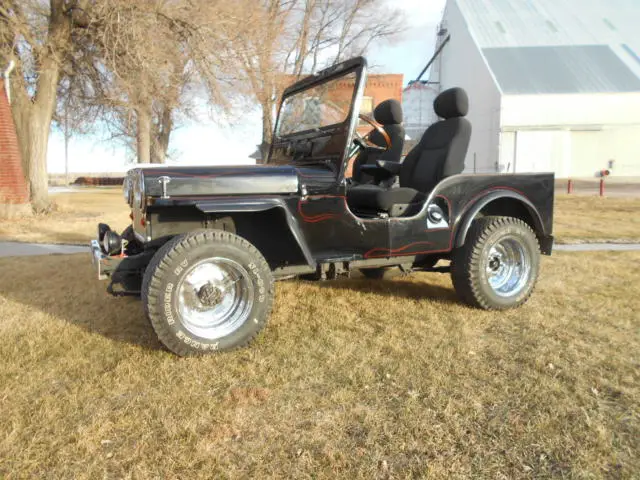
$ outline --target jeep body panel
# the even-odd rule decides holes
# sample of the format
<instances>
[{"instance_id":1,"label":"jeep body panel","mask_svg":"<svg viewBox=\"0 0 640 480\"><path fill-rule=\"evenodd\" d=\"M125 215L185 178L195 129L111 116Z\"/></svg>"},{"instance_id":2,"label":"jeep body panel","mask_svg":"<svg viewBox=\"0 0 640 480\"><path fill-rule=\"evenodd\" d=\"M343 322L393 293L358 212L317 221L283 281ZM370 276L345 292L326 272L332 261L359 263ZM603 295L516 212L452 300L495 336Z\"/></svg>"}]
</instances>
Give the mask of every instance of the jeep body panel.
<instances>
[{"instance_id":1,"label":"jeep body panel","mask_svg":"<svg viewBox=\"0 0 640 480\"><path fill-rule=\"evenodd\" d=\"M436 255L447 256L454 248L461 246L471 222L484 210L505 200L511 201L506 208L513 208L513 215L520 216L522 212L528 212L524 219L535 232L545 253L551 253L553 198L553 174L524 174L468 175L463 174L446 178L432 191L419 212L410 217L384 217L364 218L356 216L349 208L346 199L346 186L328 182L323 191L316 190L313 194L217 196L159 199L147 208L152 212L170 207L192 207L203 214L223 216L279 209L285 215L287 226L304 255L305 263L312 267L321 263L382 259ZM438 223L429 219L429 210L435 204L445 214ZM263 233L267 235L279 235L283 233L274 230ZM151 225L151 239L157 238ZM510 211L500 212L508 216Z\"/></svg>"},{"instance_id":2,"label":"jeep body panel","mask_svg":"<svg viewBox=\"0 0 640 480\"><path fill-rule=\"evenodd\" d=\"M298 218L311 251L319 262L336 259L355 260L441 254L446 254L456 247L455 239L461 228L466 228L479 212L474 206L487 206L493 201L503 198L513 199L532 211L533 222L529 222L541 242L552 234L553 174L519 174L515 175L456 175L443 180L430 194L420 211L416 215L408 217L374 218L359 218L351 212L346 201L346 191L338 189L299 200L297 206ZM437 223L430 221L428 217L429 206L437 204L445 214L445 221Z\"/></svg>"},{"instance_id":3,"label":"jeep body panel","mask_svg":"<svg viewBox=\"0 0 640 480\"><path fill-rule=\"evenodd\" d=\"M298 175L295 167L289 166L242 165L244 166L196 167L178 167L134 169L131 175L142 174L146 194L151 197L185 197L218 195L285 194L298 192ZM169 179L163 187L163 177Z\"/></svg>"}]
</instances>

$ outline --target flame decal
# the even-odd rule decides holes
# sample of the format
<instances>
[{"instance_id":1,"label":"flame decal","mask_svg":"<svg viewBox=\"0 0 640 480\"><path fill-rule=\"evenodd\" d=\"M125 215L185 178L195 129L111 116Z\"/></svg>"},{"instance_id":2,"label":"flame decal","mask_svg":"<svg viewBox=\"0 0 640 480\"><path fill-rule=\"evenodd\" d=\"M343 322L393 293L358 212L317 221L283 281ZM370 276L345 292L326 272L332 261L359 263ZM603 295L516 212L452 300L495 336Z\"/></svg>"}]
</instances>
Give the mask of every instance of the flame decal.
<instances>
[{"instance_id":1,"label":"flame decal","mask_svg":"<svg viewBox=\"0 0 640 480\"><path fill-rule=\"evenodd\" d=\"M378 247L370 250L364 254L364 258L381 258L395 256L401 256L414 255L424 253L430 253L430 250L415 252L408 252L404 251L412 247L418 245L425 245L423 246L433 245L433 242L415 242L396 249L391 249Z\"/></svg>"}]
</instances>

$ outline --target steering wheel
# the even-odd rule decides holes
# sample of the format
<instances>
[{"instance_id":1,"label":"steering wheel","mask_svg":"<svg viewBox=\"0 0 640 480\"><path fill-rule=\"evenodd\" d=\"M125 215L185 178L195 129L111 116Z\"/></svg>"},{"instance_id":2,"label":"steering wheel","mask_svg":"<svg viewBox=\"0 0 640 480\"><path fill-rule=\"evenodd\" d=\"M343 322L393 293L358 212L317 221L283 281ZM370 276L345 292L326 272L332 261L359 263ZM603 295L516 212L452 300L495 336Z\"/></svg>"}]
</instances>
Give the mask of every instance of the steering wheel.
<instances>
[{"instance_id":1,"label":"steering wheel","mask_svg":"<svg viewBox=\"0 0 640 480\"><path fill-rule=\"evenodd\" d=\"M374 143L369 140L368 137L371 132L363 137L356 130L355 135L354 142L362 148L366 150L373 151L383 152L391 149L392 144L391 139L381 124L380 124L370 117L364 114L359 114L359 118L369 124L384 140L387 146L381 146Z\"/></svg>"}]
</instances>

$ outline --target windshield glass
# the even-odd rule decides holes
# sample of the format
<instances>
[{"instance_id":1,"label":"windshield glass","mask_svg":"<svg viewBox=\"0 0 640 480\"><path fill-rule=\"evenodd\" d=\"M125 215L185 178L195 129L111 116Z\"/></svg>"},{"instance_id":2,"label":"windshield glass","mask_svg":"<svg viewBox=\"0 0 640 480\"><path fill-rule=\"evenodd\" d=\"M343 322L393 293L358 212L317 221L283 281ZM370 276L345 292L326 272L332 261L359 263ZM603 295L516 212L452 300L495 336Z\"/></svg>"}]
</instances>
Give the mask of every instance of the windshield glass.
<instances>
[{"instance_id":1,"label":"windshield glass","mask_svg":"<svg viewBox=\"0 0 640 480\"><path fill-rule=\"evenodd\" d=\"M342 123L347 119L350 111L355 86L356 74L353 72L348 74L302 91L296 93L286 98L282 105L276 134L280 137L308 130L312 130Z\"/></svg>"}]
</instances>

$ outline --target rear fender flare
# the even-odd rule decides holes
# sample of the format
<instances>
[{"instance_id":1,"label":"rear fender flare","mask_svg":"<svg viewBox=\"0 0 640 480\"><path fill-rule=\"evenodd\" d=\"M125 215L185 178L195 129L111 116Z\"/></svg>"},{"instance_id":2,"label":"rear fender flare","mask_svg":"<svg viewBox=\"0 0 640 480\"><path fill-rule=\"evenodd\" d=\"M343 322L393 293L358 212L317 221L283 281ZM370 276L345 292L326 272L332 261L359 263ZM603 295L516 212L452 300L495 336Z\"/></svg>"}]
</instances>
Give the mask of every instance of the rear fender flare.
<instances>
[{"instance_id":1,"label":"rear fender flare","mask_svg":"<svg viewBox=\"0 0 640 480\"><path fill-rule=\"evenodd\" d=\"M284 201L278 198L264 199L231 199L204 200L195 203L195 207L203 213L249 213L264 212L275 209L281 209L284 213L290 231L299 246L308 265L315 268L316 264L302 232L295 217L294 217Z\"/></svg>"},{"instance_id":2,"label":"rear fender flare","mask_svg":"<svg viewBox=\"0 0 640 480\"><path fill-rule=\"evenodd\" d=\"M498 190L487 194L486 196L480 198L464 209L460 214L455 236L455 248L463 247L468 232L473 221L481 210L492 202L502 198L509 198L518 201L525 206L530 215L533 222L534 231L539 238L543 237L546 232L540 215L533 203L525 197L517 192L506 190Z\"/></svg>"}]
</instances>

